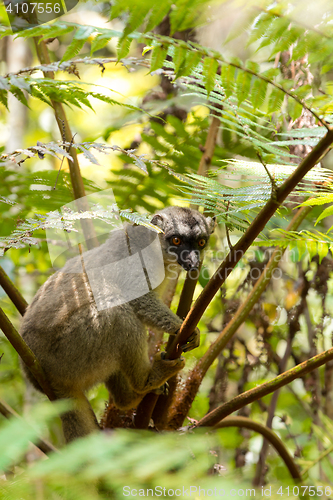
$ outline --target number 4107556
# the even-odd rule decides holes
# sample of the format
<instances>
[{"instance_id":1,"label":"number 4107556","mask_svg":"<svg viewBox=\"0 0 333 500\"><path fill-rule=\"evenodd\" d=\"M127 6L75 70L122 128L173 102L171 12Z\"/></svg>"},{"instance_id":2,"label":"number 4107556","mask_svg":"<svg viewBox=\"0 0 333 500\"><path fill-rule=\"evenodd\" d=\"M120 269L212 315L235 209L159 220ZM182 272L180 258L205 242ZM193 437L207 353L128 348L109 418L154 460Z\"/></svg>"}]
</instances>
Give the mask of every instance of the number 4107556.
<instances>
[{"instance_id":1,"label":"number 4107556","mask_svg":"<svg viewBox=\"0 0 333 500\"><path fill-rule=\"evenodd\" d=\"M54 3L56 4L49 3L43 4L45 3L29 3L25 2L23 3L17 3L13 6L10 2L7 6L6 4L6 9L7 13L14 14L19 14L21 11L25 14L29 13L38 12L39 14L48 13L52 13L59 14L61 11L60 3Z\"/></svg>"}]
</instances>

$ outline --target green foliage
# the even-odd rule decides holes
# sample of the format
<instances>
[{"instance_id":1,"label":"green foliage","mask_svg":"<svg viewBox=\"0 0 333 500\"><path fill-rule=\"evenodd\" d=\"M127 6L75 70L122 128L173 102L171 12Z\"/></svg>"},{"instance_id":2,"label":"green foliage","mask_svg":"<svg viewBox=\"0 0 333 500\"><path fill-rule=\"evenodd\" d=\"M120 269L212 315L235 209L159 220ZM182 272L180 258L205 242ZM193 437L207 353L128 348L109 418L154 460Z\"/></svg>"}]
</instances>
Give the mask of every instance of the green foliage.
<instances>
[{"instance_id":1,"label":"green foliage","mask_svg":"<svg viewBox=\"0 0 333 500\"><path fill-rule=\"evenodd\" d=\"M37 462L21 470L19 480L10 477L6 480L1 479L1 498L24 498L28 500L36 498L36 484L39 484L48 499L60 495L63 499L78 498L87 499L120 498L139 494L139 490L146 493L148 488L163 492L163 488L170 491L170 498L175 495L171 490L179 489L183 494L183 487L190 499L195 497L194 485L199 484L203 488L232 489L232 480L206 475L216 460L210 452L214 444L215 437L201 434L191 435L169 433L157 435L147 431L119 430L108 435L96 434L80 440L68 446L60 452L49 455L48 459ZM37 406L25 419L13 419L3 425L0 434L1 457L0 462L1 469L15 466L29 449L29 441L37 442L38 432L59 412L64 409L64 404L57 403L57 405L46 404ZM193 489L189 496L189 488L192 484Z\"/></svg>"},{"instance_id":2,"label":"green foliage","mask_svg":"<svg viewBox=\"0 0 333 500\"><path fill-rule=\"evenodd\" d=\"M293 258L295 262L299 262L305 259L305 255L306 253L310 261L316 256L319 255L319 263L321 263L322 259L327 256L328 252L333 250L333 237L318 231L309 231L305 230L297 232L298 231L286 231L282 229L275 229L269 240L256 241L255 245L266 246L278 246L284 248L288 247L290 251L293 251ZM279 238L274 237L274 233L278 234Z\"/></svg>"},{"instance_id":3,"label":"green foliage","mask_svg":"<svg viewBox=\"0 0 333 500\"><path fill-rule=\"evenodd\" d=\"M257 209L261 208L271 196L272 187L271 182L262 164L253 162L247 162L235 159L226 161L227 165L221 168L210 177L204 177L194 174L182 175L175 172L170 172L177 178L188 185L181 189L192 196L187 200L204 207L207 211L214 214L232 229L236 228L239 230L244 231L257 213ZM321 183L330 178L330 171L314 167L304 178L304 184L300 183L297 188L290 196L296 195L301 196L315 196L319 192L308 188L307 181ZM283 165L265 165L273 178L277 187L283 183L295 169L295 166ZM242 175L244 180L241 187L230 187L225 181L231 182L237 186L237 182L241 179ZM212 177L219 176L219 182ZM311 204L311 200L304 203ZM274 244L270 241L270 247Z\"/></svg>"}]
</instances>

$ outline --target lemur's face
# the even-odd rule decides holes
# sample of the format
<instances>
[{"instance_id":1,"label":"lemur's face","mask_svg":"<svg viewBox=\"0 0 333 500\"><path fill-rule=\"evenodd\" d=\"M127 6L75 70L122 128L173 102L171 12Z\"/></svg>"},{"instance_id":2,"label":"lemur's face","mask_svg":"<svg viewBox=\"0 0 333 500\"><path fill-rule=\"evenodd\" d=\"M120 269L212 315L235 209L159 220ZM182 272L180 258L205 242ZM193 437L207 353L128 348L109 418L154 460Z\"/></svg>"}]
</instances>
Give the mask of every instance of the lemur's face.
<instances>
[{"instance_id":1,"label":"lemur's face","mask_svg":"<svg viewBox=\"0 0 333 500\"><path fill-rule=\"evenodd\" d=\"M195 210L179 207L170 207L163 210L154 216L151 222L161 228L165 234L160 234L160 238L165 260L177 260L178 264L187 271L198 268L201 257L201 253L208 243L209 238L215 227L215 220L209 217L207 218Z\"/></svg>"}]
</instances>

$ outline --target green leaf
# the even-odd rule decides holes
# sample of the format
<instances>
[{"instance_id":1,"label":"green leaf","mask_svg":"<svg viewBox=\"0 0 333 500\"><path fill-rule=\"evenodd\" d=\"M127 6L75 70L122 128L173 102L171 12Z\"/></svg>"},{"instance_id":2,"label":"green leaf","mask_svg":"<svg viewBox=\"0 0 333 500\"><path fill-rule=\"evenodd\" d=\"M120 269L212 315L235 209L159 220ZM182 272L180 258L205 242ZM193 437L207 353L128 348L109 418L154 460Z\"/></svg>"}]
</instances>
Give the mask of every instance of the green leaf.
<instances>
[{"instance_id":1,"label":"green leaf","mask_svg":"<svg viewBox=\"0 0 333 500\"><path fill-rule=\"evenodd\" d=\"M0 76L0 90L10 90L10 85L8 81L8 78L5 78Z\"/></svg>"},{"instance_id":2,"label":"green leaf","mask_svg":"<svg viewBox=\"0 0 333 500\"><path fill-rule=\"evenodd\" d=\"M239 71L237 76L236 85L236 96L238 100L238 106L246 99L249 97L250 90L252 77L249 73L243 71Z\"/></svg>"},{"instance_id":3,"label":"green leaf","mask_svg":"<svg viewBox=\"0 0 333 500\"><path fill-rule=\"evenodd\" d=\"M42 91L35 87L33 87L31 91L31 95L36 98L41 100L41 101L46 103L47 105L51 106L51 102L45 96Z\"/></svg>"},{"instance_id":4,"label":"green leaf","mask_svg":"<svg viewBox=\"0 0 333 500\"><path fill-rule=\"evenodd\" d=\"M251 71L257 74L261 73L260 72L260 65L258 63L251 61L247 61L245 67Z\"/></svg>"},{"instance_id":5,"label":"green leaf","mask_svg":"<svg viewBox=\"0 0 333 500\"><path fill-rule=\"evenodd\" d=\"M275 44L271 54L271 57L279 52L283 52L288 50L292 44L294 44L298 38L302 36L304 33L304 29L299 27L293 26L288 29L283 31L283 35L279 41Z\"/></svg>"},{"instance_id":6,"label":"green leaf","mask_svg":"<svg viewBox=\"0 0 333 500\"><path fill-rule=\"evenodd\" d=\"M168 50L168 47L166 47L162 45L159 45L154 47L151 56L151 62L150 71L153 72L162 67L166 58Z\"/></svg>"},{"instance_id":7,"label":"green leaf","mask_svg":"<svg viewBox=\"0 0 333 500\"><path fill-rule=\"evenodd\" d=\"M318 252L319 258L319 263L321 263L324 257L326 257L327 254L329 250L329 244L321 242L318 242L317 245Z\"/></svg>"},{"instance_id":8,"label":"green leaf","mask_svg":"<svg viewBox=\"0 0 333 500\"><path fill-rule=\"evenodd\" d=\"M101 33L103 34L98 34L93 40L91 44L91 55L95 52L105 47L111 39L111 37L107 34L105 34Z\"/></svg>"},{"instance_id":9,"label":"green leaf","mask_svg":"<svg viewBox=\"0 0 333 500\"><path fill-rule=\"evenodd\" d=\"M13 95L23 104L28 107L29 107L27 100L22 90L18 88L11 86L11 90L10 90Z\"/></svg>"},{"instance_id":10,"label":"green leaf","mask_svg":"<svg viewBox=\"0 0 333 500\"><path fill-rule=\"evenodd\" d=\"M230 65L222 65L221 72L221 78L223 89L224 87L225 94L227 98L231 96L234 90L235 76L236 71L235 67L234 67Z\"/></svg>"},{"instance_id":11,"label":"green leaf","mask_svg":"<svg viewBox=\"0 0 333 500\"><path fill-rule=\"evenodd\" d=\"M268 105L268 113L272 113L276 111L280 111L283 100L285 95L282 91L277 88L273 88L269 96Z\"/></svg>"},{"instance_id":12,"label":"green leaf","mask_svg":"<svg viewBox=\"0 0 333 500\"><path fill-rule=\"evenodd\" d=\"M248 39L247 46L263 37L276 18L276 17L269 14L264 13L259 15L256 21Z\"/></svg>"},{"instance_id":13,"label":"green leaf","mask_svg":"<svg viewBox=\"0 0 333 500\"><path fill-rule=\"evenodd\" d=\"M75 30L75 26L70 26L72 25L53 23L55 24L49 25L44 25L49 27L48 31L42 35L43 39L48 38L59 37L71 32Z\"/></svg>"},{"instance_id":14,"label":"green leaf","mask_svg":"<svg viewBox=\"0 0 333 500\"><path fill-rule=\"evenodd\" d=\"M301 116L303 108L304 107L293 98L289 96L288 99L288 112L290 116L294 121Z\"/></svg>"},{"instance_id":15,"label":"green leaf","mask_svg":"<svg viewBox=\"0 0 333 500\"><path fill-rule=\"evenodd\" d=\"M8 100L7 91L3 90L0 90L0 101L8 110Z\"/></svg>"},{"instance_id":16,"label":"green leaf","mask_svg":"<svg viewBox=\"0 0 333 500\"><path fill-rule=\"evenodd\" d=\"M183 69L187 53L187 49L181 46L176 46L174 51L173 60L175 68L176 78L180 76L180 70Z\"/></svg>"},{"instance_id":17,"label":"green leaf","mask_svg":"<svg viewBox=\"0 0 333 500\"><path fill-rule=\"evenodd\" d=\"M90 95L95 98L112 105L116 105L124 107L133 110L142 112L141 108L132 105L117 101L105 95L93 92L92 92L88 95Z\"/></svg>"},{"instance_id":18,"label":"green leaf","mask_svg":"<svg viewBox=\"0 0 333 500\"><path fill-rule=\"evenodd\" d=\"M157 26L161 23L165 16L169 13L173 0L164 0L162 3L156 2L149 16L149 19L146 26L144 31L147 32L151 31Z\"/></svg>"},{"instance_id":19,"label":"green leaf","mask_svg":"<svg viewBox=\"0 0 333 500\"><path fill-rule=\"evenodd\" d=\"M310 261L316 256L318 252L317 249L317 242L313 240L307 240L307 248L309 255Z\"/></svg>"},{"instance_id":20,"label":"green leaf","mask_svg":"<svg viewBox=\"0 0 333 500\"><path fill-rule=\"evenodd\" d=\"M327 129L324 127L315 126L317 127L311 128L294 129L287 131L289 132L282 132L277 135L299 138L308 137L316 137L320 138L325 136L324 135L327 133Z\"/></svg>"},{"instance_id":21,"label":"green leaf","mask_svg":"<svg viewBox=\"0 0 333 500\"><path fill-rule=\"evenodd\" d=\"M306 33L304 36L300 37L294 45L293 47L292 54L294 60L298 60L301 59L308 54L310 50L308 46L307 35Z\"/></svg>"},{"instance_id":22,"label":"green leaf","mask_svg":"<svg viewBox=\"0 0 333 500\"><path fill-rule=\"evenodd\" d=\"M289 20L282 17L275 17L277 18L272 18L272 22L266 31L263 39L260 45L257 50L258 50L277 41L284 32L288 29L288 25L291 24Z\"/></svg>"},{"instance_id":23,"label":"green leaf","mask_svg":"<svg viewBox=\"0 0 333 500\"><path fill-rule=\"evenodd\" d=\"M271 68L267 70L262 72L261 75L267 78L272 81L273 81L274 77L281 75L280 74L280 70L277 68Z\"/></svg>"},{"instance_id":24,"label":"green leaf","mask_svg":"<svg viewBox=\"0 0 333 500\"><path fill-rule=\"evenodd\" d=\"M131 12L125 27L123 36L126 37L135 30L136 30L142 25L147 14L150 8L150 2L146 1L147 2L133 2L131 6Z\"/></svg>"},{"instance_id":25,"label":"green leaf","mask_svg":"<svg viewBox=\"0 0 333 500\"><path fill-rule=\"evenodd\" d=\"M144 55L149 52L153 50L154 46L145 46L142 51L142 55Z\"/></svg>"},{"instance_id":26,"label":"green leaf","mask_svg":"<svg viewBox=\"0 0 333 500\"><path fill-rule=\"evenodd\" d=\"M86 41L90 36L92 33L96 31L96 28L95 28L91 26L82 26L75 32L74 39L78 40L82 40Z\"/></svg>"},{"instance_id":27,"label":"green leaf","mask_svg":"<svg viewBox=\"0 0 333 500\"><path fill-rule=\"evenodd\" d=\"M312 87L309 85L301 85L303 86L296 88L298 89L293 90L293 94L294 94L301 99L303 99L307 97L311 92L312 91Z\"/></svg>"},{"instance_id":28,"label":"green leaf","mask_svg":"<svg viewBox=\"0 0 333 500\"><path fill-rule=\"evenodd\" d=\"M327 217L332 215L333 213L333 206L330 206L323 210L323 211L317 219L316 224L316 225L322 220Z\"/></svg>"},{"instance_id":29,"label":"green leaf","mask_svg":"<svg viewBox=\"0 0 333 500\"><path fill-rule=\"evenodd\" d=\"M197 67L200 62L202 58L202 54L197 51L187 52L186 60L182 70L179 72L178 76L186 76L191 74L192 70L193 70Z\"/></svg>"},{"instance_id":30,"label":"green leaf","mask_svg":"<svg viewBox=\"0 0 333 500\"><path fill-rule=\"evenodd\" d=\"M117 54L118 60L119 60L127 56L129 52L131 43L132 40L128 38L123 38L119 40L117 47Z\"/></svg>"},{"instance_id":31,"label":"green leaf","mask_svg":"<svg viewBox=\"0 0 333 500\"><path fill-rule=\"evenodd\" d=\"M184 28L184 24L186 21L187 15L192 11L193 7L193 0L179 0L173 4L174 6L169 15L170 23L170 32L171 36L177 31L182 31Z\"/></svg>"},{"instance_id":32,"label":"green leaf","mask_svg":"<svg viewBox=\"0 0 333 500\"><path fill-rule=\"evenodd\" d=\"M256 79L252 87L251 94L251 103L254 109L256 109L260 107L263 103L265 99L268 85L267 82L261 79Z\"/></svg>"},{"instance_id":33,"label":"green leaf","mask_svg":"<svg viewBox=\"0 0 333 500\"><path fill-rule=\"evenodd\" d=\"M218 66L218 62L213 58L207 57L204 59L203 68L203 79L208 96L213 89L215 85L216 71L217 73Z\"/></svg>"},{"instance_id":34,"label":"green leaf","mask_svg":"<svg viewBox=\"0 0 333 500\"><path fill-rule=\"evenodd\" d=\"M329 203L333 203L333 194L328 193L324 195L316 197L317 198L312 198L302 203L302 205L307 206L312 206L321 205Z\"/></svg>"},{"instance_id":35,"label":"green leaf","mask_svg":"<svg viewBox=\"0 0 333 500\"><path fill-rule=\"evenodd\" d=\"M85 39L73 39L72 42L66 50L61 60L61 62L63 62L73 58L74 57L80 52L86 41Z\"/></svg>"},{"instance_id":36,"label":"green leaf","mask_svg":"<svg viewBox=\"0 0 333 500\"><path fill-rule=\"evenodd\" d=\"M27 90L25 91L30 92L31 87L29 83L26 82L24 78L15 76L16 75L11 75L10 77L10 81L11 85L18 88L22 90Z\"/></svg>"}]
</instances>

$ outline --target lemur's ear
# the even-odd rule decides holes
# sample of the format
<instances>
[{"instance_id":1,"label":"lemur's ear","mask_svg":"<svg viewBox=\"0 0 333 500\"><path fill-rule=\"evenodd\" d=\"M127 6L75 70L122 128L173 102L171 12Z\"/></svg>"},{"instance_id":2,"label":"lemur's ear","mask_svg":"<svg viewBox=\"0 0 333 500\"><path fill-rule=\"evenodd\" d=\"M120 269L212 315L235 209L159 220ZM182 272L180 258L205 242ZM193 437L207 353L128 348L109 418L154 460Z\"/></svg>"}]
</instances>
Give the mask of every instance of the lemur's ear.
<instances>
[{"instance_id":1,"label":"lemur's ear","mask_svg":"<svg viewBox=\"0 0 333 500\"><path fill-rule=\"evenodd\" d=\"M163 216L159 214L155 214L152 218L150 222L152 222L150 223L159 227L163 230L164 228L164 220Z\"/></svg>"},{"instance_id":2,"label":"lemur's ear","mask_svg":"<svg viewBox=\"0 0 333 500\"><path fill-rule=\"evenodd\" d=\"M216 216L212 217L207 217L206 220L211 234L213 233L217 225L217 223Z\"/></svg>"}]
</instances>

